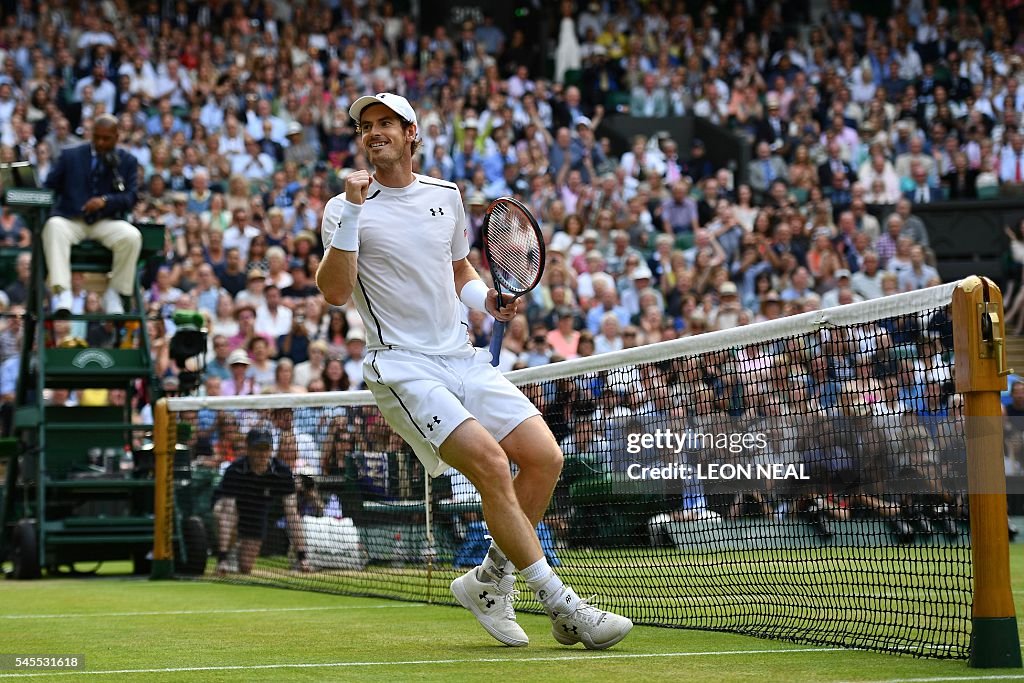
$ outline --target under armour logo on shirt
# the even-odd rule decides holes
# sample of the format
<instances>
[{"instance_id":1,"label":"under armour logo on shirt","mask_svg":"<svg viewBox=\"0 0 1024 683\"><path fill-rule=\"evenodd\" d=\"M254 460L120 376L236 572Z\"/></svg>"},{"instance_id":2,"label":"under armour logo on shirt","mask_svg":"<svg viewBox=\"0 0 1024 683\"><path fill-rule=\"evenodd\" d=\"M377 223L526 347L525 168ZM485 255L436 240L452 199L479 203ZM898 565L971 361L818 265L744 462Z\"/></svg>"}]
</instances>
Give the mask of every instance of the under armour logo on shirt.
<instances>
[{"instance_id":1,"label":"under armour logo on shirt","mask_svg":"<svg viewBox=\"0 0 1024 683\"><path fill-rule=\"evenodd\" d=\"M439 208L435 209L431 208L429 210L432 216L436 216L439 215L443 216L444 214L443 208Z\"/></svg>"},{"instance_id":2,"label":"under armour logo on shirt","mask_svg":"<svg viewBox=\"0 0 1024 683\"><path fill-rule=\"evenodd\" d=\"M433 422L428 422L427 425L428 430L433 431L435 423L436 424L440 424L441 420L437 416L433 416L432 421Z\"/></svg>"}]
</instances>

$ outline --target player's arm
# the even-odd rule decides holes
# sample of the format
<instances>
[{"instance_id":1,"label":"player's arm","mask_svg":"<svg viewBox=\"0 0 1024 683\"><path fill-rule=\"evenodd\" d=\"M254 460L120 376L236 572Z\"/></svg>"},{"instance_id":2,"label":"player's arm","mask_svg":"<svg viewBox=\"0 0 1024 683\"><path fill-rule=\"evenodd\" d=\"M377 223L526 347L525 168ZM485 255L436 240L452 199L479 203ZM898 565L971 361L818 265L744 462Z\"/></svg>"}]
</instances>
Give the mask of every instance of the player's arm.
<instances>
[{"instance_id":1,"label":"player's arm","mask_svg":"<svg viewBox=\"0 0 1024 683\"><path fill-rule=\"evenodd\" d=\"M499 309L497 303L497 290L487 287L466 257L452 263L453 267L455 288L461 301L470 309L483 311L504 322L511 320L515 315L518 309L519 298Z\"/></svg>"},{"instance_id":2,"label":"player's arm","mask_svg":"<svg viewBox=\"0 0 1024 683\"><path fill-rule=\"evenodd\" d=\"M370 174L364 170L352 172L346 179L344 200L329 202L324 212L321 229L326 251L316 274L316 284L330 305L340 306L347 302L355 288L358 273L357 258L359 240L358 223L370 182Z\"/></svg>"}]
</instances>

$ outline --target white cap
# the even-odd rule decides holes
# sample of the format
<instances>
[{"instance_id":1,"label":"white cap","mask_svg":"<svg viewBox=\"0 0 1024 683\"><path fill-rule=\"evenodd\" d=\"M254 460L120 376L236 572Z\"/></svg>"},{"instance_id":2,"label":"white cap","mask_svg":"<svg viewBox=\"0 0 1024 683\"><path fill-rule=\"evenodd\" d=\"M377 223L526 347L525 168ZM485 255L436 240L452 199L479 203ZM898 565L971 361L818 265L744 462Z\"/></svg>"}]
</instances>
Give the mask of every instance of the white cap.
<instances>
[{"instance_id":1,"label":"white cap","mask_svg":"<svg viewBox=\"0 0 1024 683\"><path fill-rule=\"evenodd\" d=\"M247 365L251 365L251 361L248 355L244 349L239 348L230 352L226 362L227 365L242 364Z\"/></svg>"},{"instance_id":2,"label":"white cap","mask_svg":"<svg viewBox=\"0 0 1024 683\"><path fill-rule=\"evenodd\" d=\"M379 103L384 104L404 120L418 126L416 114L408 100L402 96L391 93L379 93L373 96L364 96L357 99L349 108L349 116L358 123L362 112L367 106Z\"/></svg>"},{"instance_id":3,"label":"white cap","mask_svg":"<svg viewBox=\"0 0 1024 683\"><path fill-rule=\"evenodd\" d=\"M654 276L646 263L641 263L632 271L631 276L632 280L643 279L650 279Z\"/></svg>"},{"instance_id":4,"label":"white cap","mask_svg":"<svg viewBox=\"0 0 1024 683\"><path fill-rule=\"evenodd\" d=\"M562 253L566 253L574 243L573 238L564 232L557 232L552 236L548 250Z\"/></svg>"}]
</instances>

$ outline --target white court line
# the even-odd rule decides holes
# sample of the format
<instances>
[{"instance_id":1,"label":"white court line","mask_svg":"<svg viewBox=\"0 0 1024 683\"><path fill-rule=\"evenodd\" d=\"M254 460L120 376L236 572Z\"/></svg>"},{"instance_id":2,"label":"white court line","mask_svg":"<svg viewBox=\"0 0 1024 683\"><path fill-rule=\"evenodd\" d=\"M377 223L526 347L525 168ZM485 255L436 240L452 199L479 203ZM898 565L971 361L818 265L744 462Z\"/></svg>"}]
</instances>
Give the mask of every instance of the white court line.
<instances>
[{"instance_id":1,"label":"white court line","mask_svg":"<svg viewBox=\"0 0 1024 683\"><path fill-rule=\"evenodd\" d=\"M167 611L132 612L88 613L42 614L0 615L0 619L13 620L84 618L96 618L150 616L203 615L252 613L265 613L340 610L373 609L398 609L424 607L428 605L420 603L403 603L401 604L390 604L359 606L321 606L299 607L267 608L230 609L220 610L189 610Z\"/></svg>"},{"instance_id":2,"label":"white court line","mask_svg":"<svg viewBox=\"0 0 1024 683\"><path fill-rule=\"evenodd\" d=\"M1010 680L1024 680L1024 674L987 675L982 674L975 676L948 676L932 677L888 679L866 682L855 682L858 683L936 683L948 681L987 681Z\"/></svg>"},{"instance_id":3,"label":"white court line","mask_svg":"<svg viewBox=\"0 0 1024 683\"><path fill-rule=\"evenodd\" d=\"M850 652L844 648L795 648L789 649L684 652L666 653L619 653L596 654L583 653L572 655L541 657L517 657L513 655L501 658L482 658L425 660L304 663L161 668L91 671L63 671L20 673L0 673L0 678L22 678L42 676L102 675L121 674L195 672L210 671L251 671L260 670L403 666L467 664L480 663L561 662L600 659L631 659L688 657L765 655L795 653L821 653Z\"/></svg>"}]
</instances>

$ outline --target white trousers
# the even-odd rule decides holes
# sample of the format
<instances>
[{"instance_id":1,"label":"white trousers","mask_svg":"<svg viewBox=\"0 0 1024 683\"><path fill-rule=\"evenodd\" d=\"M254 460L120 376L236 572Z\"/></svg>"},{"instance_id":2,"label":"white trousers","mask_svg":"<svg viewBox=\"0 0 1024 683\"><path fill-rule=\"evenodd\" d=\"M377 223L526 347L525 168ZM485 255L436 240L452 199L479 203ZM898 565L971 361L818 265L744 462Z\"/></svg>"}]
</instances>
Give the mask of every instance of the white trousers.
<instances>
[{"instance_id":1,"label":"white trousers","mask_svg":"<svg viewBox=\"0 0 1024 683\"><path fill-rule=\"evenodd\" d=\"M119 294L127 296L133 293L142 241L141 233L134 225L122 220L104 219L90 225L81 220L54 216L48 219L43 228L42 236L48 274L48 284L51 289L59 287L66 291L71 289L70 251L72 246L86 239L96 240L112 251L113 257L110 284Z\"/></svg>"}]
</instances>

